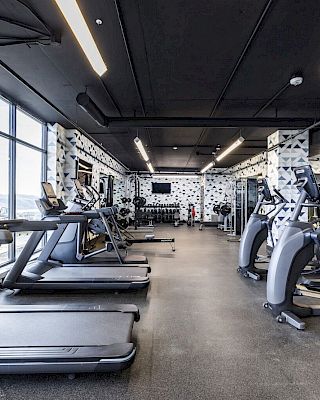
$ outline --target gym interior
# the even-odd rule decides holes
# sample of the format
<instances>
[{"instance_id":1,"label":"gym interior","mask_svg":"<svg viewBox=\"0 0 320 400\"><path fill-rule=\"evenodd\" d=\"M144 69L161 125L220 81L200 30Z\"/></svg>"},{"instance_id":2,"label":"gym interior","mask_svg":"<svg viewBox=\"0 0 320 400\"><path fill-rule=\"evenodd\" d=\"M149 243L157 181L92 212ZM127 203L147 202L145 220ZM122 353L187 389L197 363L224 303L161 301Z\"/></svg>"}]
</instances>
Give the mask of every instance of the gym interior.
<instances>
[{"instance_id":1,"label":"gym interior","mask_svg":"<svg viewBox=\"0 0 320 400\"><path fill-rule=\"evenodd\" d=\"M319 399L316 352L320 345L320 249L320 110L320 46L319 39L320 1L314 0L0 0L0 397L6 399L247 399Z\"/></svg>"}]
</instances>

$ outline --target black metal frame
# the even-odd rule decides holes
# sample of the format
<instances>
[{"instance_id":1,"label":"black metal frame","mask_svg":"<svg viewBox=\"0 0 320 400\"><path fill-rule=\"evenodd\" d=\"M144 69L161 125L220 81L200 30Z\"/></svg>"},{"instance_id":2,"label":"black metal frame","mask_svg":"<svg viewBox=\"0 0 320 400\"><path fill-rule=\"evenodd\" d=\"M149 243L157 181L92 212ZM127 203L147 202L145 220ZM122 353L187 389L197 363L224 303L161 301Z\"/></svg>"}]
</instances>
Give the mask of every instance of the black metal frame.
<instances>
[{"instance_id":1,"label":"black metal frame","mask_svg":"<svg viewBox=\"0 0 320 400\"><path fill-rule=\"evenodd\" d=\"M21 108L19 108L14 104L4 97L0 96L1 100L9 104L9 133L7 133L0 131L0 136L8 140L9 142L9 174L8 213L9 220L16 218L16 145L19 144L42 153L42 164L41 179L46 181L47 173L47 127L44 122L36 118ZM17 108L32 118L42 124L42 148L35 146L16 137L16 128ZM8 261L0 264L0 267L5 266L15 261L16 257L16 241L14 235L14 241L9 245L8 254Z\"/></svg>"}]
</instances>

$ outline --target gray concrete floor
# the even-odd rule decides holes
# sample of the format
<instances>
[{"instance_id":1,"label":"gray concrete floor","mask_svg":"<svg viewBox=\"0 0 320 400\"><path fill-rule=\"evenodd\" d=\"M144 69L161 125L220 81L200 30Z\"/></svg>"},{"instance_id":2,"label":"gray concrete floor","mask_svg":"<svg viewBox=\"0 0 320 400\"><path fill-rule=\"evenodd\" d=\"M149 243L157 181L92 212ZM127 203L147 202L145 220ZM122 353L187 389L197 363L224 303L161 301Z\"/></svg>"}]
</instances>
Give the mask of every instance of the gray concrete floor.
<instances>
[{"instance_id":1,"label":"gray concrete floor","mask_svg":"<svg viewBox=\"0 0 320 400\"><path fill-rule=\"evenodd\" d=\"M319 400L319 379L320 319L312 318L307 319L308 329L304 332L296 331L292 327L278 324L262 306L265 299L265 282L255 282L240 278L236 272L238 243L229 243L225 234L211 227L200 232L197 228L180 227L176 228L163 228L158 230L175 236L177 251L172 254L169 245L136 245L136 250L143 250L149 258L152 269L152 282L148 293L97 294L19 295L14 297L2 295L2 302L17 303L39 303L84 301L92 303L117 302L136 303L141 310L141 321L135 325L134 332L138 347L137 357L131 368L120 373L89 375L79 375L72 382L63 375L33 376L0 376L0 399L123 399L137 400L152 399L247 399L298 399L302 397Z\"/></svg>"}]
</instances>

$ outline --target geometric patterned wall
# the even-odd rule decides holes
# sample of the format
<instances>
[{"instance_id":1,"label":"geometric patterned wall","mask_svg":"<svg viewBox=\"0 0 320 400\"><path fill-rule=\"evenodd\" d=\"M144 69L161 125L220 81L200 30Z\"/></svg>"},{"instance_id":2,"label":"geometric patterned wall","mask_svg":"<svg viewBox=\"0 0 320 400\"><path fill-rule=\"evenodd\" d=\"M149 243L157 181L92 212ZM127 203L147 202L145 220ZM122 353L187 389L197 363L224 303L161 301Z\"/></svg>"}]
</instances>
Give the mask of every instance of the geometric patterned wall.
<instances>
[{"instance_id":1,"label":"geometric patterned wall","mask_svg":"<svg viewBox=\"0 0 320 400\"><path fill-rule=\"evenodd\" d=\"M319 173L320 175L320 157L318 156L313 156L312 159L309 160L309 162L312 168L314 173L318 175Z\"/></svg>"},{"instance_id":2,"label":"geometric patterned wall","mask_svg":"<svg viewBox=\"0 0 320 400\"><path fill-rule=\"evenodd\" d=\"M139 176L140 188L140 196L145 197L149 205L158 203L167 204L180 203L180 220L187 220L188 208L189 202L195 206L197 221L200 217L200 178L199 176L187 178L174 177L172 178L147 176L147 177ZM152 194L152 182L166 183L171 183L171 194ZM134 195L133 189L131 197L132 199Z\"/></svg>"},{"instance_id":3,"label":"geometric patterned wall","mask_svg":"<svg viewBox=\"0 0 320 400\"><path fill-rule=\"evenodd\" d=\"M66 202L73 199L75 195L74 184L74 180L76 172L76 163L77 159L81 159L93 165L93 169L92 186L99 191L99 182L100 174L111 175L115 176L114 183L114 204L118 204L121 198L125 195L126 175L127 170L118 162L89 139L75 129L66 129L58 124L54 125L48 125L48 181L52 183L56 191L58 197L63 199Z\"/></svg>"},{"instance_id":4,"label":"geometric patterned wall","mask_svg":"<svg viewBox=\"0 0 320 400\"><path fill-rule=\"evenodd\" d=\"M54 126L48 125L48 164L47 169L48 181L53 184L58 198L61 198L65 201L71 200L74 196L74 186L73 179L75 178L76 164L76 152L75 139L73 135L68 135L68 131L56 123Z\"/></svg>"},{"instance_id":5,"label":"geometric patterned wall","mask_svg":"<svg viewBox=\"0 0 320 400\"><path fill-rule=\"evenodd\" d=\"M291 203L280 215L276 221L275 237L279 236L278 231L289 217L293 205L297 198L297 193L293 185L294 179L292 172L292 167L308 164L309 138L308 131L285 143L280 143L298 131L282 131L273 132L268 138L268 150L227 169L213 168L201 177L175 178L151 177L139 176L141 196L146 197L148 204L157 203L180 203L181 209L181 219L186 221L189 202L195 205L198 220L200 213L200 202L203 201L204 209L204 221L211 221L212 208L215 203L219 203L225 200L225 195L230 200L232 182L239 178L257 176L268 177L271 185L275 185ZM48 125L48 181L52 183L59 197L66 201L70 200L75 196L73 180L75 178L76 160L82 159L93 165L93 186L98 190L99 174L110 174L115 177L114 186L114 204L120 204L121 197L134 196L133 184L129 188L128 171L125 167L82 134L74 129L68 130L59 125ZM171 194L152 194L152 182L171 182L172 189ZM315 173L320 173L320 161L312 163ZM201 196L201 185L203 185L203 200Z\"/></svg>"},{"instance_id":6,"label":"geometric patterned wall","mask_svg":"<svg viewBox=\"0 0 320 400\"><path fill-rule=\"evenodd\" d=\"M233 174L236 179L241 178L245 178L258 176L265 177L267 174L267 152L263 152L229 168L228 169L228 173Z\"/></svg>"},{"instance_id":7,"label":"geometric patterned wall","mask_svg":"<svg viewBox=\"0 0 320 400\"><path fill-rule=\"evenodd\" d=\"M187 177L157 177L149 176L145 177L139 176L140 184L140 196L147 198L147 204L160 203L169 204L176 203L180 203L180 216L181 220L187 220L188 204L190 203L195 206L196 214L196 220L199 220L201 207L201 187L203 183L203 189L204 221L211 221L212 209L214 204L219 203L225 200L225 195L229 193L230 182L233 177L226 175L214 174L208 173L203 176ZM171 194L152 194L152 182L166 182L171 183ZM133 198L134 194L132 185L131 192L131 198Z\"/></svg>"},{"instance_id":8,"label":"geometric patterned wall","mask_svg":"<svg viewBox=\"0 0 320 400\"><path fill-rule=\"evenodd\" d=\"M283 229L285 223L290 217L295 202L298 196L298 192L293 184L295 180L292 167L308 164L309 144L309 135L307 131L284 143L282 142L298 132L297 130L282 130L275 132L268 137L268 150L238 164L229 168L227 173L231 173L235 178L260 176L267 177L271 187L275 186L290 203L277 217L273 226L273 235L276 240ZM313 166L315 173L320 173L320 163L314 161ZM302 211L301 220L306 220L307 216L306 210Z\"/></svg>"},{"instance_id":9,"label":"geometric patterned wall","mask_svg":"<svg viewBox=\"0 0 320 400\"><path fill-rule=\"evenodd\" d=\"M217 174L212 174L208 173L204 175L204 222L211 222L213 213L213 206L222 202L231 202L231 187L233 179L233 176L224 174L223 175Z\"/></svg>"},{"instance_id":10,"label":"geometric patterned wall","mask_svg":"<svg viewBox=\"0 0 320 400\"><path fill-rule=\"evenodd\" d=\"M290 136L297 134L298 130L278 130L268 137L268 165L267 174L271 186L277 188L287 200L288 204L278 215L275 220L274 228L273 232L276 240L278 238L286 223L289 219L299 195L299 193L294 184L295 180L295 176L292 168L302 166L308 164L309 146L309 132L307 131L292 138ZM304 208L300 220L307 220L307 212Z\"/></svg>"}]
</instances>

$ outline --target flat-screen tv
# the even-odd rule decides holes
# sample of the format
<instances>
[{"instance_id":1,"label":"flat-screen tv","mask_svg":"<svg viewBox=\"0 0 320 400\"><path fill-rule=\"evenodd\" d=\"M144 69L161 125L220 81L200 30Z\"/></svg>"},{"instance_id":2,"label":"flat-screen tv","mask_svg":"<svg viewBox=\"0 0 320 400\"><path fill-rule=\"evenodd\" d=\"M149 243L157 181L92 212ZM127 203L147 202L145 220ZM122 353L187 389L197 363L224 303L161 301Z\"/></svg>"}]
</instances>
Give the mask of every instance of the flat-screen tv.
<instances>
[{"instance_id":1,"label":"flat-screen tv","mask_svg":"<svg viewBox=\"0 0 320 400\"><path fill-rule=\"evenodd\" d=\"M153 181L152 186L152 193L165 194L171 193L171 183L154 183Z\"/></svg>"}]
</instances>

